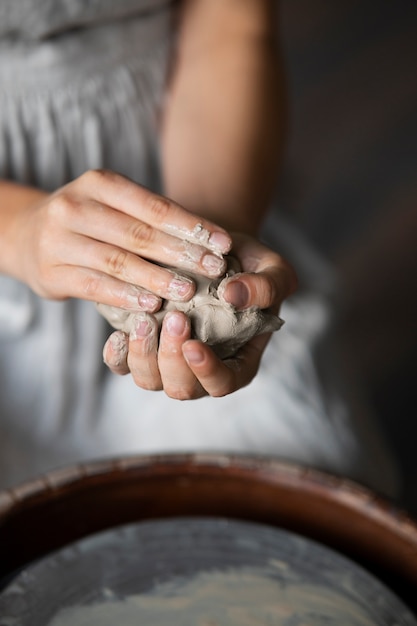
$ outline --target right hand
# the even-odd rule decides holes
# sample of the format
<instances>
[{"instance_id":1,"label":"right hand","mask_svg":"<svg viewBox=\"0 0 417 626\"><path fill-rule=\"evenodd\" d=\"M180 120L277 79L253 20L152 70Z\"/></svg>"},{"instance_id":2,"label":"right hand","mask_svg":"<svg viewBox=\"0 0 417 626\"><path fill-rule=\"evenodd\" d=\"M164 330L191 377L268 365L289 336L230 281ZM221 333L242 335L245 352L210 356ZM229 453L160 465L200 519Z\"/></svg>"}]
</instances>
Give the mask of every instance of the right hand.
<instances>
[{"instance_id":1,"label":"right hand","mask_svg":"<svg viewBox=\"0 0 417 626\"><path fill-rule=\"evenodd\" d=\"M90 171L51 194L45 194L39 201L18 212L11 228L14 276L27 284L40 296L58 300L75 297L132 310L156 311L160 307L161 299L186 300L191 299L196 286L190 279L180 274L182 270L214 277L224 273L225 263L222 256L231 246L231 238L223 229L187 211L172 201L158 195L122 176L110 171ZM163 264L178 267L178 274L157 264Z\"/></svg>"}]
</instances>

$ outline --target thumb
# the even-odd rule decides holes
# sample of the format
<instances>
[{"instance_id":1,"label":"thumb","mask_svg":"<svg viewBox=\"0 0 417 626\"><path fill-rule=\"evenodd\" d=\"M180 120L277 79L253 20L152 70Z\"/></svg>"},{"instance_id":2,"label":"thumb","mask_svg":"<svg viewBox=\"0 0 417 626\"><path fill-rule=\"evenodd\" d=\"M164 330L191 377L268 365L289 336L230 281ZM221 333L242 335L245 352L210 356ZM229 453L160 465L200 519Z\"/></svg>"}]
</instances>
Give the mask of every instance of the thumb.
<instances>
[{"instance_id":1,"label":"thumb","mask_svg":"<svg viewBox=\"0 0 417 626\"><path fill-rule=\"evenodd\" d=\"M254 306L264 309L272 309L277 312L283 300L287 297L295 290L295 286L287 269L283 267L278 270L275 266L270 268L265 268L262 272L256 273L244 273L236 274L232 277L224 280L221 286L220 294L223 299L237 309L242 310Z\"/></svg>"}]
</instances>

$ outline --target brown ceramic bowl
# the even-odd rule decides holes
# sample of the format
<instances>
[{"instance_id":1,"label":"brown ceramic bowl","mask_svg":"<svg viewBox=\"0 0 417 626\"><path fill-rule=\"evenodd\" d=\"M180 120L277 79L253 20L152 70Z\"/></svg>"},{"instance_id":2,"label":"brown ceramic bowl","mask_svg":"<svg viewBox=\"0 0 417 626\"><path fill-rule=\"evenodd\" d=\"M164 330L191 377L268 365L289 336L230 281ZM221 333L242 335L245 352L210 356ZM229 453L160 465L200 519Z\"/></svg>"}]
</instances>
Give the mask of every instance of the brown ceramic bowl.
<instances>
[{"instance_id":1,"label":"brown ceramic bowl","mask_svg":"<svg viewBox=\"0 0 417 626\"><path fill-rule=\"evenodd\" d=\"M287 529L334 549L366 568L389 587L413 610L417 611L417 525L405 514L360 486L320 472L257 457L214 455L169 455L165 456L140 456L92 463L55 471L13 490L0 492L0 578L4 579L26 564L76 540L102 530L137 521L183 516L222 517L259 522Z\"/></svg>"}]
</instances>

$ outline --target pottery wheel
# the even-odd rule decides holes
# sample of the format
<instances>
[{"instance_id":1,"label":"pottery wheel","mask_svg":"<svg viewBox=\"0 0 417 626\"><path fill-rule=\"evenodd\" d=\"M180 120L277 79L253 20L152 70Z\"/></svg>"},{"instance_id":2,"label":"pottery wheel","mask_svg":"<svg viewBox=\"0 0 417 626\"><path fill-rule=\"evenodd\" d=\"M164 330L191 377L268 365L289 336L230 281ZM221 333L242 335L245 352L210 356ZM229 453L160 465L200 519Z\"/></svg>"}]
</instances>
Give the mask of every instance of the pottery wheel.
<instances>
[{"instance_id":1,"label":"pottery wheel","mask_svg":"<svg viewBox=\"0 0 417 626\"><path fill-rule=\"evenodd\" d=\"M336 624L346 626L417 626L417 621L397 597L374 577L353 562L321 545L286 531L259 524L213 518L176 518L168 520L141 522L91 536L48 556L20 572L0 595L0 626L110 626L151 625L212 626L295 626Z\"/></svg>"}]
</instances>

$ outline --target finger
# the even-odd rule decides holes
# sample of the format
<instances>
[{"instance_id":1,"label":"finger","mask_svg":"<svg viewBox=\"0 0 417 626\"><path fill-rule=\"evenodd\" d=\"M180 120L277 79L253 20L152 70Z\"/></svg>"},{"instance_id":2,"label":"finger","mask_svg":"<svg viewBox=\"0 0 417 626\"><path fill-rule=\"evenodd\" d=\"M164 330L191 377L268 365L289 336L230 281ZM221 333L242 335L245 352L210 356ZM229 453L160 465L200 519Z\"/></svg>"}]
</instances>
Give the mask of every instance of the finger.
<instances>
[{"instance_id":1,"label":"finger","mask_svg":"<svg viewBox=\"0 0 417 626\"><path fill-rule=\"evenodd\" d=\"M191 330L189 317L177 311L173 311L166 314L162 325L158 358L158 363L165 393L170 397L181 400L196 398L206 395L185 360L182 351L182 344L190 338Z\"/></svg>"},{"instance_id":2,"label":"finger","mask_svg":"<svg viewBox=\"0 0 417 626\"><path fill-rule=\"evenodd\" d=\"M134 218L111 207L92 200L86 201L71 197L61 201L60 214L62 223L75 234L84 235L83 241L100 242L111 244L105 259L108 267L95 267L112 275L118 276L119 268L132 275L126 279L135 284L139 283L140 267L133 262L137 255L167 265L212 277L222 275L226 268L226 262L219 253L213 254L203 245L194 244L181 238L166 233L144 222Z\"/></svg>"},{"instance_id":3,"label":"finger","mask_svg":"<svg viewBox=\"0 0 417 626\"><path fill-rule=\"evenodd\" d=\"M155 227L164 232L208 248L219 254L226 254L231 248L231 238L225 230L208 220L198 217L171 200L151 192L147 189L116 173L103 170L94 170L86 173L77 180L77 186L90 196L93 188L95 198L101 202Z\"/></svg>"},{"instance_id":4,"label":"finger","mask_svg":"<svg viewBox=\"0 0 417 626\"><path fill-rule=\"evenodd\" d=\"M276 268L272 268L270 273L268 270L261 273L253 274L237 274L233 278L227 279L223 282L219 291L219 296L228 303L233 305L236 309L241 310L254 306L264 309L270 308L278 310L280 304L287 295L286 282L287 284L286 275L282 284L280 283Z\"/></svg>"},{"instance_id":5,"label":"finger","mask_svg":"<svg viewBox=\"0 0 417 626\"><path fill-rule=\"evenodd\" d=\"M182 348L184 357L193 373L207 393L213 397L223 397L249 384L257 373L262 354L269 339L267 335L259 335L246 344L233 359L221 361L207 345L195 340L186 341Z\"/></svg>"},{"instance_id":6,"label":"finger","mask_svg":"<svg viewBox=\"0 0 417 626\"><path fill-rule=\"evenodd\" d=\"M257 239L249 235L241 233L234 233L233 238L233 255L239 259L243 271L251 273L263 271L266 267L280 263L281 257L277 252L266 246Z\"/></svg>"},{"instance_id":7,"label":"finger","mask_svg":"<svg viewBox=\"0 0 417 626\"><path fill-rule=\"evenodd\" d=\"M157 321L152 315L138 313L135 317L132 330L129 336L129 350L127 361L129 368L136 385L144 389L151 390L158 390L162 389L162 382L158 367L157 357L158 339L158 325Z\"/></svg>"},{"instance_id":8,"label":"finger","mask_svg":"<svg viewBox=\"0 0 417 626\"><path fill-rule=\"evenodd\" d=\"M237 274L224 281L221 286L220 294L223 299L240 310L253 306L263 309L269 308L278 311L280 305L284 299L294 292L297 286L297 280L295 272L291 265L280 255L264 246L252 238L241 237L233 251L239 259L245 273Z\"/></svg>"},{"instance_id":9,"label":"finger","mask_svg":"<svg viewBox=\"0 0 417 626\"><path fill-rule=\"evenodd\" d=\"M128 339L126 334L120 330L112 333L106 342L103 349L103 359L105 363L112 372L116 374L123 375L127 374L129 372L129 368L127 364L128 344Z\"/></svg>"},{"instance_id":10,"label":"finger","mask_svg":"<svg viewBox=\"0 0 417 626\"><path fill-rule=\"evenodd\" d=\"M63 245L60 255L68 265L81 266L97 271L101 274L128 284L140 286L144 291L151 292L162 298L177 301L185 301L190 299L195 291L195 285L191 278L149 262L137 256L119 248L90 239L80 235L74 235L68 245Z\"/></svg>"},{"instance_id":11,"label":"finger","mask_svg":"<svg viewBox=\"0 0 417 626\"><path fill-rule=\"evenodd\" d=\"M120 281L102 273L82 267L68 266L61 266L54 269L53 277L48 281L48 290L39 291L40 295L58 300L73 297L100 303L132 311L139 311L154 312L160 308L161 302L159 297L146 291L139 287Z\"/></svg>"}]
</instances>

